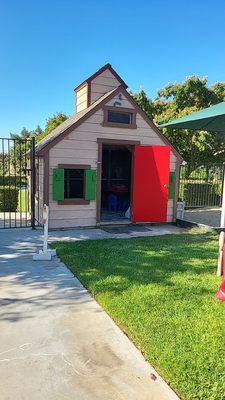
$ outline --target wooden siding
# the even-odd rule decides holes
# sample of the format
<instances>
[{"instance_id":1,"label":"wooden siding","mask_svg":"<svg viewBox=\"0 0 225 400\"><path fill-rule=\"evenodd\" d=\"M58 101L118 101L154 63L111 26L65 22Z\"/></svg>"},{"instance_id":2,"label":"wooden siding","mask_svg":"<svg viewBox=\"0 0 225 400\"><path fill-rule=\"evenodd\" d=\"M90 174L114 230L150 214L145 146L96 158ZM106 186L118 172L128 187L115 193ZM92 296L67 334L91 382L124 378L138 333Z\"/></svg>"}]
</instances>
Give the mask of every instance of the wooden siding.
<instances>
[{"instance_id":1,"label":"wooden siding","mask_svg":"<svg viewBox=\"0 0 225 400\"><path fill-rule=\"evenodd\" d=\"M173 206L174 208L173 200L171 199L168 200L167 211L167 222L173 222Z\"/></svg>"},{"instance_id":2,"label":"wooden siding","mask_svg":"<svg viewBox=\"0 0 225 400\"><path fill-rule=\"evenodd\" d=\"M85 226L96 226L96 201L91 201L89 205L60 205L52 199L52 180L53 168L58 167L58 164L90 164L92 169L97 170L98 151L97 138L139 141L143 145L165 145L161 138L155 132L146 122L139 113L137 116L137 129L123 129L102 126L103 118L103 110L99 110L89 118L75 130L58 143L50 150L49 157L50 179L49 197L50 215L50 228L74 227ZM173 220L173 200L168 200L167 221L170 222ZM170 163L170 171L175 171L176 158L171 152ZM122 98L121 106L124 107L127 100ZM118 98L118 96L111 101L106 105L109 105Z\"/></svg>"},{"instance_id":3,"label":"wooden siding","mask_svg":"<svg viewBox=\"0 0 225 400\"><path fill-rule=\"evenodd\" d=\"M134 109L134 107L124 95L120 94L119 96L119 94L113 98L113 99L106 104L109 106L115 106L115 103L117 103L116 105L119 107L127 108ZM121 103L120 106L117 104L120 103Z\"/></svg>"},{"instance_id":4,"label":"wooden siding","mask_svg":"<svg viewBox=\"0 0 225 400\"><path fill-rule=\"evenodd\" d=\"M120 83L115 77L109 70L105 70L104 72L92 80L91 85L91 94L90 101L91 105L94 102L104 94L121 85L120 84Z\"/></svg>"},{"instance_id":5,"label":"wooden siding","mask_svg":"<svg viewBox=\"0 0 225 400\"><path fill-rule=\"evenodd\" d=\"M76 108L76 112L79 112L86 108L87 108L88 89L87 85L86 84L85 86L80 89L76 94L76 104L75 110Z\"/></svg>"}]
</instances>

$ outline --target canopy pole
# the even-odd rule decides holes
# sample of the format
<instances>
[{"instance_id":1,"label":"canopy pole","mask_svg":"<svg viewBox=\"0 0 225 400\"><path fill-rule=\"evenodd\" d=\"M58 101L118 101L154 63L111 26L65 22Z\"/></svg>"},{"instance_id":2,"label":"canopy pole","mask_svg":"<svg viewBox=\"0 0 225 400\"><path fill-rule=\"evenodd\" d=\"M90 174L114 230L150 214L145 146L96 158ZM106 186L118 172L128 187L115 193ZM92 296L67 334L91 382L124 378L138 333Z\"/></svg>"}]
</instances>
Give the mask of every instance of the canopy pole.
<instances>
[{"instance_id":1,"label":"canopy pole","mask_svg":"<svg viewBox=\"0 0 225 400\"><path fill-rule=\"evenodd\" d=\"M222 275L223 267L223 250L225 239L225 232L220 232L219 239L219 248L218 261L217 272L217 276L221 276ZM222 198L222 202L221 217L220 226L221 228L225 228L225 164L222 166L224 167L223 172L223 183Z\"/></svg>"}]
</instances>

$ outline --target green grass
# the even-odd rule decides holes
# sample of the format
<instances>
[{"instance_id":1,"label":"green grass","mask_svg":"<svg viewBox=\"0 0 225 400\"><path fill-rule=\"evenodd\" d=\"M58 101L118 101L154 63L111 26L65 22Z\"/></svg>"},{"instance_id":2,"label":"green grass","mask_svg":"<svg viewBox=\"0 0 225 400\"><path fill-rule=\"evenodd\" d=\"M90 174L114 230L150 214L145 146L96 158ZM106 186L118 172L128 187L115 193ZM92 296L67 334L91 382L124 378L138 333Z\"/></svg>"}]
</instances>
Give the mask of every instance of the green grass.
<instances>
[{"instance_id":1,"label":"green grass","mask_svg":"<svg viewBox=\"0 0 225 400\"><path fill-rule=\"evenodd\" d=\"M66 263L102 306L144 354L146 358L181 397L190 400L225 400L225 304L215 300L215 294L221 280L216 275L218 237L209 233L192 232L179 235L168 235L160 237L124 239L111 239L95 241L86 241L54 244L60 258Z\"/></svg>"},{"instance_id":2,"label":"green grass","mask_svg":"<svg viewBox=\"0 0 225 400\"><path fill-rule=\"evenodd\" d=\"M28 209L28 189L20 189L19 191L18 200L18 204L17 211L20 212L26 212Z\"/></svg>"}]
</instances>

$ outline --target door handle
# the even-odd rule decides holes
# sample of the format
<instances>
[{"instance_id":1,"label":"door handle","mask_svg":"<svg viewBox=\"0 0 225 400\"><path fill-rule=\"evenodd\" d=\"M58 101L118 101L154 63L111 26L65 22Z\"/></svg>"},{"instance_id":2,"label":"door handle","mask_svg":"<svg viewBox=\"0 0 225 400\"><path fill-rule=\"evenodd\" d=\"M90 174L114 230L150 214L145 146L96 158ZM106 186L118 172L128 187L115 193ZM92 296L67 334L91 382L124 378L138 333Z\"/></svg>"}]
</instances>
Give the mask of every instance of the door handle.
<instances>
[{"instance_id":1,"label":"door handle","mask_svg":"<svg viewBox=\"0 0 225 400\"><path fill-rule=\"evenodd\" d=\"M168 185L166 184L162 185L165 186L163 187L168 189Z\"/></svg>"}]
</instances>

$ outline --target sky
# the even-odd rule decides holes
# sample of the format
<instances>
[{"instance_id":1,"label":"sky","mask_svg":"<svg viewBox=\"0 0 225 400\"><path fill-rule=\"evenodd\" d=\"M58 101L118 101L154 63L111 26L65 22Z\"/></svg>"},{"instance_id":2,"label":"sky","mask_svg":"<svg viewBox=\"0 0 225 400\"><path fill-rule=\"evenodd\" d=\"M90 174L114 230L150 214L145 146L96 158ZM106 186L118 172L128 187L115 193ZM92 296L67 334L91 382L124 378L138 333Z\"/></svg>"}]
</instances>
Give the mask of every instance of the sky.
<instances>
[{"instance_id":1,"label":"sky","mask_svg":"<svg viewBox=\"0 0 225 400\"><path fill-rule=\"evenodd\" d=\"M31 131L39 124L43 129L47 118L60 111L70 115L74 112L74 88L106 63L110 63L133 91L138 91L142 86L151 98L157 97L157 90L165 86L168 82L181 81L186 77L195 74L208 77L209 84L219 81L225 81L225 1L191 0L157 0L112 0L85 0L81 1L73 0L35 0L0 0L0 137L7 137L11 133L19 133L24 126Z\"/></svg>"}]
</instances>

